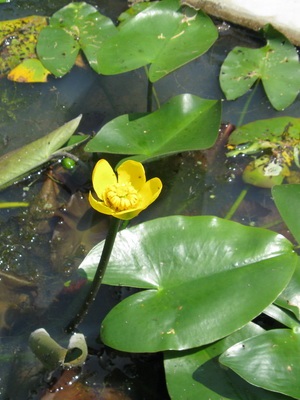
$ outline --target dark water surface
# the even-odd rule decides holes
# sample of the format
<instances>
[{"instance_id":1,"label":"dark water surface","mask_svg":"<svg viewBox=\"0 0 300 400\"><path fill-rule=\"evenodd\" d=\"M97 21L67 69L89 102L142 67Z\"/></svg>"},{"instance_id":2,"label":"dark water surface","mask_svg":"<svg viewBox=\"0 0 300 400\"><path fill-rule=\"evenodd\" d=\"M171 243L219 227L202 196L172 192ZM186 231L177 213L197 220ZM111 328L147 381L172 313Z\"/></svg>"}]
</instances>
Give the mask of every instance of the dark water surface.
<instances>
[{"instance_id":1,"label":"dark water surface","mask_svg":"<svg viewBox=\"0 0 300 400\"><path fill-rule=\"evenodd\" d=\"M31 207L23 209L0 209L0 320L0 399L11 400L39 399L50 378L28 349L28 336L35 329L43 327L64 347L69 339L62 330L76 309L85 286L76 285L66 289L64 283L72 277L87 251L96 243L105 237L108 222L106 217L97 216L89 208L86 198L92 166L99 156L86 155L79 149L76 154L84 161L73 171L64 171L59 163L31 175L27 180L0 192L0 201L28 201ZM61 79L50 78L46 84L16 84L4 78L0 80L0 156L50 132L58 126L83 113L83 117L79 130L91 135L112 118L125 113L146 111L147 84L143 69L117 76L100 76L88 68L74 67L70 73ZM189 215L210 214L224 217L243 187L237 167L225 161L224 148L222 143L215 151L190 153L169 157L147 167L149 175L160 176L165 185L164 193L156 203L136 219L134 223L170 214L185 214ZM86 335L90 351L90 357L83 372L83 382L100 389L104 383L134 400L168 400L163 377L163 369L160 355L136 355L122 354L104 347L99 340L98 333L101 320L118 301L130 294L131 290L103 286L88 316L80 326L80 331ZM253 33L215 21L219 26L220 38L206 54L156 83L155 87L161 104L176 94L189 93L211 99L220 99L224 97L219 87L218 78L221 63L233 46L259 46L259 40ZM246 224L263 225L272 221L274 211L269 190L252 188L248 194L248 200L234 218ZM50 15L70 2L65 0L32 1L17 0L0 5L0 21L32 15ZM265 97L263 90L259 86L243 118L243 123L263 118L286 115L298 116L299 100L283 112L276 112ZM239 124L248 96L233 102L223 101L223 124ZM120 13L127 8L126 0L87 1L98 7L99 11L115 20ZM46 177L50 173L65 184L60 186ZM51 206L51 210L43 208L45 197Z\"/></svg>"}]
</instances>

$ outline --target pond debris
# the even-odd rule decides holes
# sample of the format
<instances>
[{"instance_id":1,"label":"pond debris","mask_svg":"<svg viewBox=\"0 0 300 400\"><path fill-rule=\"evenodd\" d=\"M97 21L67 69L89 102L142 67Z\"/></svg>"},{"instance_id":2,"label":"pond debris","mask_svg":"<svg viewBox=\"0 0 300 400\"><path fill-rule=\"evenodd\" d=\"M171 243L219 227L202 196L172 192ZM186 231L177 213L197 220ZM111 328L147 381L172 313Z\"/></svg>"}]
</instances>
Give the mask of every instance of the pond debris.
<instances>
[{"instance_id":1,"label":"pond debris","mask_svg":"<svg viewBox=\"0 0 300 400\"><path fill-rule=\"evenodd\" d=\"M299 155L300 141L300 123L299 119L290 117L283 117L266 120L260 120L247 124L236 129L229 138L227 146L227 157L236 157L241 155L244 162L244 156L249 155L254 158L245 166L242 176L244 182L258 187L267 188L271 188L275 185L280 185L286 178L288 182L290 175L294 182L297 175L294 170L300 169Z\"/></svg>"},{"instance_id":2,"label":"pond debris","mask_svg":"<svg viewBox=\"0 0 300 400\"><path fill-rule=\"evenodd\" d=\"M6 331L11 329L15 321L15 318L8 318L11 310L15 311L17 315L18 314L24 312L31 307L37 289L36 285L32 282L24 278L11 273L0 271L0 332Z\"/></svg>"},{"instance_id":3,"label":"pond debris","mask_svg":"<svg viewBox=\"0 0 300 400\"><path fill-rule=\"evenodd\" d=\"M52 370L59 367L68 368L74 368L83 365L86 359L88 352L87 346L84 335L80 333L74 333L70 338L68 348L64 348L55 341L44 328L40 328L31 333L29 340L29 345L32 351L35 355L43 364L47 369Z\"/></svg>"}]
</instances>

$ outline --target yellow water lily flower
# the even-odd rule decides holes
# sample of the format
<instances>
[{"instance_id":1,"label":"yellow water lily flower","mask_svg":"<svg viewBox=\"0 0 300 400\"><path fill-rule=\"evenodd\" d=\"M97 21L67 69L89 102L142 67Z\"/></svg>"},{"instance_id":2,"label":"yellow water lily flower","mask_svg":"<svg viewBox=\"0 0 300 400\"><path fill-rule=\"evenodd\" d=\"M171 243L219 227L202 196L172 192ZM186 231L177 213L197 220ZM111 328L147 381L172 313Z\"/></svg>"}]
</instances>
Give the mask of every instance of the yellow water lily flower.
<instances>
[{"instance_id":1,"label":"yellow water lily flower","mask_svg":"<svg viewBox=\"0 0 300 400\"><path fill-rule=\"evenodd\" d=\"M92 181L95 194L90 191L89 198L90 205L96 210L104 214L111 215L122 220L129 220L135 217L143 210L156 200L160 193L162 188L162 181L158 178L153 178L146 181L145 171L142 164L132 160L128 160L121 164L117 169L117 176L109 163L105 159L101 159L96 164L92 174Z\"/></svg>"}]
</instances>

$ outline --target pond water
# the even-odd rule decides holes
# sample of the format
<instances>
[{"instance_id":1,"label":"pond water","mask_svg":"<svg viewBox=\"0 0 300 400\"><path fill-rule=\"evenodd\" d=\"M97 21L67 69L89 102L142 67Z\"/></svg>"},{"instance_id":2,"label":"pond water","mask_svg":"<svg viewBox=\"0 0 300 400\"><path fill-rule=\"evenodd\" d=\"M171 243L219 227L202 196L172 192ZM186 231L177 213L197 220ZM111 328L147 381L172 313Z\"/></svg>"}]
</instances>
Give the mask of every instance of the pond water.
<instances>
[{"instance_id":1,"label":"pond water","mask_svg":"<svg viewBox=\"0 0 300 400\"><path fill-rule=\"evenodd\" d=\"M84 282L80 281L68 288L64 284L76 274L76 268L92 246L105 237L109 219L97 215L89 209L86 194L90 186L90 173L98 155L85 154L81 148L74 152L83 161L73 170L64 170L59 161L55 161L16 184L0 192L0 202L23 201L30 203L30 207L0 209L1 238L0 243L0 329L1 333L0 352L1 369L0 376L0 398L7 400L41 399L44 388L52 382L28 348L29 333L42 326L63 346L69 340L63 330L78 306L85 290ZM16 84L4 78L0 79L0 156L50 132L71 119L83 113L79 131L92 135L107 122L120 114L146 111L147 83L143 69L116 76L100 76L88 68L74 67L70 74L61 79L50 78L46 84ZM159 176L164 184L164 192L156 203L133 221L135 223L166 215L177 214L196 215L203 214L225 217L244 186L240 177L241 168L232 161L228 162L224 154L224 139L220 138L214 149L177 155L150 164L146 167L149 176ZM81 383L97 392L105 385L110 389L101 395L107 399L168 399L160 356L123 354L104 347L99 340L99 328L101 320L116 303L130 294L131 290L103 286L87 317L79 327L86 336L91 355L84 369ZM215 21L219 28L220 38L206 54L157 82L155 88L161 104L176 94L189 93L210 99L220 99L224 97L219 87L218 76L222 61L234 46L259 46L260 42L257 36L246 30ZM248 105L249 94L233 102L223 101L222 132L230 132L230 125L245 123L258 119L285 115L298 116L299 100L283 112L273 110L260 85ZM284 229L274 208L269 189L250 188L245 200L232 218L246 224ZM17 0L0 6L0 21L30 15L50 15L69 2L60 0L32 1ZM114 19L127 7L126 1L87 1L98 8L100 12ZM110 156L109 161L116 162L119 158ZM52 207L45 209L45 202Z\"/></svg>"}]
</instances>

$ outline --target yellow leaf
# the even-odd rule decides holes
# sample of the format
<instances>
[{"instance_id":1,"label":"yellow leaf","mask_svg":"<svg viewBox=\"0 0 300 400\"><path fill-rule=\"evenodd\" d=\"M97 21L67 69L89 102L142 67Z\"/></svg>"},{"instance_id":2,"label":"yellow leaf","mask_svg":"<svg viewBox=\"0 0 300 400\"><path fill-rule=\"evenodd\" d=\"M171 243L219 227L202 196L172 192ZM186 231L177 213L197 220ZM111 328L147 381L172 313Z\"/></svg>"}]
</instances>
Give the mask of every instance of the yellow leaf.
<instances>
[{"instance_id":1,"label":"yellow leaf","mask_svg":"<svg viewBox=\"0 0 300 400\"><path fill-rule=\"evenodd\" d=\"M8 75L8 79L13 81L27 83L42 82L46 82L47 78L50 73L47 69L45 69L41 62L37 59L29 59L25 60L11 71Z\"/></svg>"},{"instance_id":2,"label":"yellow leaf","mask_svg":"<svg viewBox=\"0 0 300 400\"><path fill-rule=\"evenodd\" d=\"M0 21L0 76L6 75L9 71L19 64L23 60L29 58L36 58L35 47L36 47L37 37L41 29L47 25L47 18L42 16L31 16L12 20Z\"/></svg>"}]
</instances>

